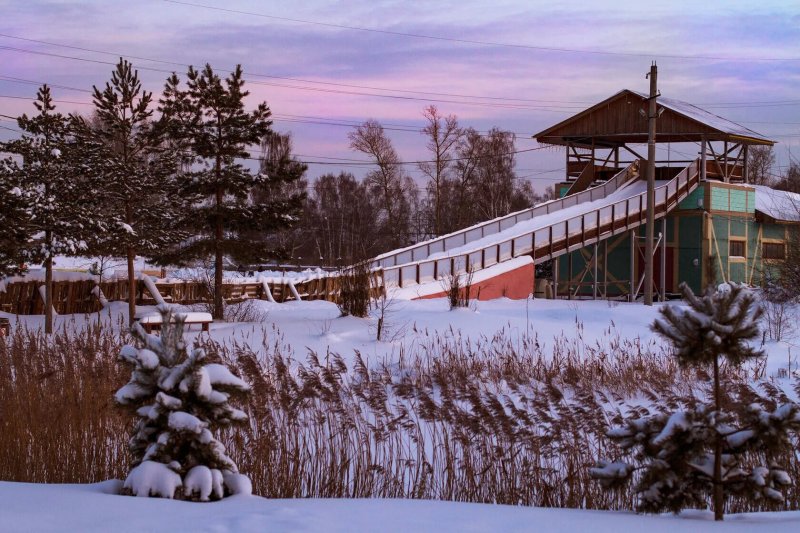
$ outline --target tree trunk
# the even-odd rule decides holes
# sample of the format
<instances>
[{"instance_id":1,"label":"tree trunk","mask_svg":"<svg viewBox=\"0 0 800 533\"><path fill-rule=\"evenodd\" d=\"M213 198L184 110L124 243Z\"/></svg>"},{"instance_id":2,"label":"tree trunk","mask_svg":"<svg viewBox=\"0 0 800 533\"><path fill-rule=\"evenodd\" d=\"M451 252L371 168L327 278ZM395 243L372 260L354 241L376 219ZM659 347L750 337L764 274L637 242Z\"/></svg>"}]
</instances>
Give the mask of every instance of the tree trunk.
<instances>
[{"instance_id":1,"label":"tree trunk","mask_svg":"<svg viewBox=\"0 0 800 533\"><path fill-rule=\"evenodd\" d=\"M52 292L52 287L53 283L52 276L52 256L49 249L45 261L45 333L50 335L53 331L53 315ZM46 240L48 243L48 249L50 248L51 236L51 231L46 231Z\"/></svg>"},{"instance_id":2,"label":"tree trunk","mask_svg":"<svg viewBox=\"0 0 800 533\"><path fill-rule=\"evenodd\" d=\"M713 485L714 493L713 493L715 521L721 521L725 518L723 514L724 508L724 498L722 480L722 450L723 445L722 438L719 434L715 432L714 466ZM719 357L715 355L714 362L714 390L716 417L718 419L720 412L720 406L721 402L720 395Z\"/></svg>"},{"instance_id":3,"label":"tree trunk","mask_svg":"<svg viewBox=\"0 0 800 533\"><path fill-rule=\"evenodd\" d=\"M128 285L129 296L128 299L129 325L132 326L135 320L136 308L136 300L137 286L135 272L135 257L133 248L127 245L126 250Z\"/></svg>"},{"instance_id":4,"label":"tree trunk","mask_svg":"<svg viewBox=\"0 0 800 533\"><path fill-rule=\"evenodd\" d=\"M129 295L128 300L129 322L129 326L132 326L135 320L136 308L136 297L137 287L134 264L135 260L135 251L133 246L129 244L126 247L127 270L128 280L128 287ZM129 227L133 227L133 209L129 200L125 205L125 213L126 223Z\"/></svg>"},{"instance_id":5,"label":"tree trunk","mask_svg":"<svg viewBox=\"0 0 800 533\"><path fill-rule=\"evenodd\" d=\"M222 242L224 234L223 229L223 224L221 212L222 200L222 188L218 186L216 194L217 211L215 233L215 261L214 284L214 310L213 317L220 320L224 318L223 292L223 251ZM217 165L219 170L219 159Z\"/></svg>"},{"instance_id":6,"label":"tree trunk","mask_svg":"<svg viewBox=\"0 0 800 533\"><path fill-rule=\"evenodd\" d=\"M436 238L442 234L441 228L440 209L440 178L441 177L437 176L435 187L436 187L435 194L435 225L434 232Z\"/></svg>"}]
</instances>

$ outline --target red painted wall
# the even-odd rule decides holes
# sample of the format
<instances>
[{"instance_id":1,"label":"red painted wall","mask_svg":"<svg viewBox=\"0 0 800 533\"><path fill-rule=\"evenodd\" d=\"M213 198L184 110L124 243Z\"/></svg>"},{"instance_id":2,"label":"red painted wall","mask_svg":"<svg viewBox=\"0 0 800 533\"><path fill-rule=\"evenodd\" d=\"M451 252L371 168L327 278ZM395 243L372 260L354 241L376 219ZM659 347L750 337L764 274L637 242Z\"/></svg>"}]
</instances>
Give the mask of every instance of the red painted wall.
<instances>
[{"instance_id":1,"label":"red painted wall","mask_svg":"<svg viewBox=\"0 0 800 533\"><path fill-rule=\"evenodd\" d=\"M489 300L502 297L513 299L525 299L533 292L534 276L534 265L530 263L486 280L472 284L469 298L481 300ZM444 290L437 293L420 297L414 299L428 299L446 297Z\"/></svg>"}]
</instances>

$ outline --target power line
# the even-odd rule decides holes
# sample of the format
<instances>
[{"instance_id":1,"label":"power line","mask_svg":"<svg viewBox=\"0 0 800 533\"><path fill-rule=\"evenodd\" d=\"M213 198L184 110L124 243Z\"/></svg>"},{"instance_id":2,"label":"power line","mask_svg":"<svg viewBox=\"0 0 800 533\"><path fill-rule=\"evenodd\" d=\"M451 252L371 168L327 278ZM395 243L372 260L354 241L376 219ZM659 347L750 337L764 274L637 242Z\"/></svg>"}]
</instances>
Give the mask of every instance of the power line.
<instances>
[{"instance_id":1,"label":"power line","mask_svg":"<svg viewBox=\"0 0 800 533\"><path fill-rule=\"evenodd\" d=\"M270 15L265 14L175 0L162 0L169 3L224 12L304 24L397 36L487 46L534 50L552 52L633 57L664 58L690 60L721 60L778 62L789 61L800 61L800 58L752 57L754 58L716 56L664 54L637 52L619 52L603 50L576 49L572 48L554 47L486 41L438 36L416 33L404 32L315 21Z\"/></svg>"},{"instance_id":2,"label":"power line","mask_svg":"<svg viewBox=\"0 0 800 533\"><path fill-rule=\"evenodd\" d=\"M277 79L283 80L334 86L395 92L413 94L494 100L523 102L544 103L579 104L590 104L590 101L571 101L536 99L504 97L496 97L481 95L474 95L421 91L373 86L314 80L284 76L271 75L260 73L248 72L249 76ZM77 50L108 55L183 67L188 68L188 64L172 61L151 58L70 45L0 33L0 37Z\"/></svg>"},{"instance_id":3,"label":"power line","mask_svg":"<svg viewBox=\"0 0 800 533\"><path fill-rule=\"evenodd\" d=\"M539 111L560 113L566 110L573 110L582 109L582 107L572 106L530 105L524 104L507 104L491 102L479 102L443 99L439 98L427 98L399 95L381 94L315 87L308 87L300 85L288 85L245 78L248 82L253 84L295 89L309 91L360 96L365 96L401 100L458 104L465 105ZM116 66L116 63L100 60L32 50L2 45L0 50L23 53L87 62L112 66ZM138 65L138 69L171 75L173 71Z\"/></svg>"},{"instance_id":4,"label":"power line","mask_svg":"<svg viewBox=\"0 0 800 533\"><path fill-rule=\"evenodd\" d=\"M79 105L95 105L91 102L83 102L67 100L53 99L52 101L56 103L65 103ZM32 97L28 97L9 95L0 95L0 98L15 99L33 101L36 99Z\"/></svg>"},{"instance_id":5,"label":"power line","mask_svg":"<svg viewBox=\"0 0 800 533\"><path fill-rule=\"evenodd\" d=\"M558 100L500 97L399 89L392 89L375 86L313 80L284 76L271 75L260 73L248 72L248 76L350 88L359 89L385 91L408 94L443 96L457 98L467 98L509 102L526 102L544 104L592 104L596 102L581 100ZM188 64L167 60L158 59L65 44L16 36L8 34L0 33L0 37L95 53L140 60L188 68ZM773 101L739 102L711 102L694 104L714 108L758 107L769 106L799 105L800 100L779 100ZM115 65L115 63L43 52L1 45L0 49L11 51L29 53L110 65ZM273 84L250 79L251 83L306 90L310 88L300 86ZM570 105L546 106L540 105L529 107L543 110L547 108L582 109L584 107ZM171 74L173 72L139 65L139 69ZM347 94L392 97L392 95L374 95L366 93L353 93L343 92ZM92 91L66 86L58 86L65 89L86 92ZM437 100L446 103L468 103L459 101Z\"/></svg>"},{"instance_id":6,"label":"power line","mask_svg":"<svg viewBox=\"0 0 800 533\"><path fill-rule=\"evenodd\" d=\"M327 161L298 160L298 162L305 164L328 165L340 165L345 162L349 166L376 166L375 162L357 159L326 156L299 154L294 154L294 157L324 159ZM550 147L546 146L540 146L532 148L517 150L497 154L493 154L452 158L442 161L447 163L466 160L502 157L541 150ZM432 164L437 162L434 160L420 160L418 161L401 161L395 164L399 166L424 164L427 163ZM237 158L246 160L261 161L261 157L248 156ZM189 157L194 155L184 151L183 155Z\"/></svg>"},{"instance_id":7,"label":"power line","mask_svg":"<svg viewBox=\"0 0 800 533\"><path fill-rule=\"evenodd\" d=\"M6 81L14 83L18 83L32 85L36 85L40 86L46 84L43 82L39 82L37 81L20 78L0 74L0 81ZM76 91L80 92L91 93L92 91L86 89L82 89L63 85L47 83L48 87L54 88Z\"/></svg>"}]
</instances>

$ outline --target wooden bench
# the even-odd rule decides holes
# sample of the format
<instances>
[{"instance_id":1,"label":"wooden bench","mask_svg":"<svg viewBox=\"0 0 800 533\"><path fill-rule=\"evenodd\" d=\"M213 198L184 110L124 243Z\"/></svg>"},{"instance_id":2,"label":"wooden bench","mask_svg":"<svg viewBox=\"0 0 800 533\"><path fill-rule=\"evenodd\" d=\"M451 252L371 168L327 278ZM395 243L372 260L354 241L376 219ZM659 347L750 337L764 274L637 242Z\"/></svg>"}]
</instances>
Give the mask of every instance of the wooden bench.
<instances>
[{"instance_id":1,"label":"wooden bench","mask_svg":"<svg viewBox=\"0 0 800 533\"><path fill-rule=\"evenodd\" d=\"M209 332L209 326L213 321L212 314L204 312L190 312L186 313L178 313L185 318L184 322L187 326L194 324L201 324L202 331ZM155 330L160 330L162 325L162 315L155 313L143 316L137 319L147 333L151 333Z\"/></svg>"},{"instance_id":2,"label":"wooden bench","mask_svg":"<svg viewBox=\"0 0 800 533\"><path fill-rule=\"evenodd\" d=\"M0 337L8 337L10 334L10 323L8 318L0 317Z\"/></svg>"}]
</instances>

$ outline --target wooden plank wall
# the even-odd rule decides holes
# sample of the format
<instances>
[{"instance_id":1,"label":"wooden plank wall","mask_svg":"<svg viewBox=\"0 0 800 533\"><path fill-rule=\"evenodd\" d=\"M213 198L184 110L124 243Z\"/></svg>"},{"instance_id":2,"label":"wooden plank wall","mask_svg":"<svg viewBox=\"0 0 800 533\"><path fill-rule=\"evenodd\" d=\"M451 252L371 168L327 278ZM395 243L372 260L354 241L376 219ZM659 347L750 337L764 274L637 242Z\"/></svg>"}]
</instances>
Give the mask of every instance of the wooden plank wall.
<instances>
[{"instance_id":1,"label":"wooden plank wall","mask_svg":"<svg viewBox=\"0 0 800 533\"><path fill-rule=\"evenodd\" d=\"M127 280L121 280L98 283L92 280L60 281L53 283L53 301L56 312L60 314L99 312L102 308L94 289L98 284L107 301L127 301L129 292ZM44 303L40 293L41 281L7 283L5 292L0 292L0 311L26 315L44 313ZM205 285L200 282L155 282L156 287L166 302L186 305L211 301L211 297ZM341 284L337 276L328 276L295 282L295 287L301 300L325 300L337 303ZM268 300L262 283L227 283L223 285L223 297L229 305L251 299ZM281 303L295 299L286 279L279 281L269 280L268 284L275 301ZM157 305L155 300L142 281L137 281L136 300L138 305ZM372 298L379 297L383 292L383 277L381 272L374 272L371 287Z\"/></svg>"}]
</instances>

